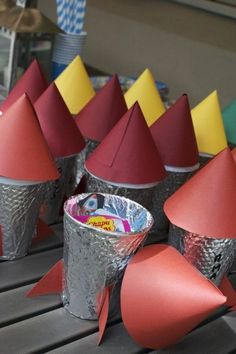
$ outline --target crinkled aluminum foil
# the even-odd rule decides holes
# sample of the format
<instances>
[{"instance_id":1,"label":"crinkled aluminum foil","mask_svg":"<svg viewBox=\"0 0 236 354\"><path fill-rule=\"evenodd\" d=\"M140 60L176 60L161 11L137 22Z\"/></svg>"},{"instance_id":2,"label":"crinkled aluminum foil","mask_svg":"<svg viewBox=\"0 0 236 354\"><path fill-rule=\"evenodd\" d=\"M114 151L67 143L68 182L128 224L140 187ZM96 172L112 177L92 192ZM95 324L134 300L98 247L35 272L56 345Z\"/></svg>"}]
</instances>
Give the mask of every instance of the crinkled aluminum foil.
<instances>
[{"instance_id":1,"label":"crinkled aluminum foil","mask_svg":"<svg viewBox=\"0 0 236 354\"><path fill-rule=\"evenodd\" d=\"M205 276L217 285L219 285L224 276L230 268L234 260L236 249L236 240L232 239L222 238L218 239L200 235L186 231L174 225L171 225L169 233L169 243L174 247L193 265Z\"/></svg>"},{"instance_id":2,"label":"crinkled aluminum foil","mask_svg":"<svg viewBox=\"0 0 236 354\"><path fill-rule=\"evenodd\" d=\"M91 175L86 171L86 178L87 176L86 185L86 192L95 192L93 191L99 192L122 196L132 200L140 204L148 210L150 211L152 208L152 200L155 187L145 188L141 188L134 189L136 188L130 188L119 186L113 185L109 183L96 178L95 177Z\"/></svg>"},{"instance_id":3,"label":"crinkled aluminum foil","mask_svg":"<svg viewBox=\"0 0 236 354\"><path fill-rule=\"evenodd\" d=\"M72 182L73 178L75 165L76 163L77 155L68 157L58 158L55 161L56 165L60 174L59 179L49 182L48 187L47 195L42 207L40 216L46 223L51 224L57 222L60 218L60 212L63 204L64 198L68 196L69 194L73 192Z\"/></svg>"},{"instance_id":4,"label":"crinkled aluminum foil","mask_svg":"<svg viewBox=\"0 0 236 354\"><path fill-rule=\"evenodd\" d=\"M119 216L120 218L128 220L131 227L132 232L128 233L109 232L87 225L83 224L71 217L71 206L88 196L90 194L81 194L75 197L70 198L64 205L64 262L65 274L64 283L63 302L67 310L74 315L84 319L97 319L97 297L104 288L112 284L117 283L125 267L132 256L143 243L147 233L152 225L153 220L151 214L144 208L140 205L128 199L118 196L100 193L105 197L104 209Z\"/></svg>"},{"instance_id":5,"label":"crinkled aluminum foil","mask_svg":"<svg viewBox=\"0 0 236 354\"><path fill-rule=\"evenodd\" d=\"M99 142L94 141L90 140L86 140L86 145L82 152L81 151L80 157L79 155L77 159L76 170L76 174L75 187L79 184L81 179L85 173L84 167L84 163L90 154L99 144Z\"/></svg>"},{"instance_id":6,"label":"crinkled aluminum foil","mask_svg":"<svg viewBox=\"0 0 236 354\"><path fill-rule=\"evenodd\" d=\"M167 177L156 186L153 195L153 208L150 210L154 218L154 224L150 232L157 235L156 240L158 242L158 235L163 234L168 235L169 221L167 217L164 212L163 207L166 200L181 186L192 176L194 172L168 172Z\"/></svg>"},{"instance_id":7,"label":"crinkled aluminum foil","mask_svg":"<svg viewBox=\"0 0 236 354\"><path fill-rule=\"evenodd\" d=\"M28 252L33 237L35 233L36 222L39 214L39 211L46 193L47 184L43 183L28 185L12 185L0 183L0 223L2 230L2 241L3 255L0 255L0 259L11 260L25 256Z\"/></svg>"}]
</instances>

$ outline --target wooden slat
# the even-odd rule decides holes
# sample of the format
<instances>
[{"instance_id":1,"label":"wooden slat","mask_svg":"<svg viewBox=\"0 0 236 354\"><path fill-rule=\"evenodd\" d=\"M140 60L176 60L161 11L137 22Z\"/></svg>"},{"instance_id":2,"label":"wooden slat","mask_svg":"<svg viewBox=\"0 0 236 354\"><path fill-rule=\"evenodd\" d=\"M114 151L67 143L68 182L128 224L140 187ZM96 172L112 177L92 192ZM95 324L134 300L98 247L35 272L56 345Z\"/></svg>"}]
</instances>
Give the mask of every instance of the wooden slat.
<instances>
[{"instance_id":1,"label":"wooden slat","mask_svg":"<svg viewBox=\"0 0 236 354\"><path fill-rule=\"evenodd\" d=\"M26 293L31 289L34 284L33 284L22 287L1 293L0 294L0 327L2 327L24 319L35 316L38 314L54 309L61 306L61 299L60 295L52 294L53 295L41 296L30 298L26 297Z\"/></svg>"},{"instance_id":2,"label":"wooden slat","mask_svg":"<svg viewBox=\"0 0 236 354\"><path fill-rule=\"evenodd\" d=\"M95 333L79 340L73 342L69 344L53 350L48 353L52 354L76 354L80 353L97 354L135 354L146 353L150 352L150 349L142 349L139 345L134 342L128 334L122 323L113 326L107 329L105 336L99 347L97 344L97 333Z\"/></svg>"},{"instance_id":3,"label":"wooden slat","mask_svg":"<svg viewBox=\"0 0 236 354\"><path fill-rule=\"evenodd\" d=\"M56 310L22 321L0 329L0 352L6 354L11 353L17 354L40 353L54 348L55 346L62 345L69 341L83 337L97 330L97 321L88 321L79 319L69 314L64 308L61 308Z\"/></svg>"},{"instance_id":4,"label":"wooden slat","mask_svg":"<svg viewBox=\"0 0 236 354\"><path fill-rule=\"evenodd\" d=\"M34 255L30 255L18 260L9 262L10 261L2 262L0 265L0 292L12 289L17 287L26 285L36 281L46 273L62 256L62 248L57 248L59 249L51 250L46 252L40 253Z\"/></svg>"},{"instance_id":5,"label":"wooden slat","mask_svg":"<svg viewBox=\"0 0 236 354\"><path fill-rule=\"evenodd\" d=\"M223 317L222 317L198 329L186 336L177 344L167 349L159 350L154 353L159 354L210 354L223 354L236 353L236 337L235 333L229 326L226 322Z\"/></svg>"}]
</instances>

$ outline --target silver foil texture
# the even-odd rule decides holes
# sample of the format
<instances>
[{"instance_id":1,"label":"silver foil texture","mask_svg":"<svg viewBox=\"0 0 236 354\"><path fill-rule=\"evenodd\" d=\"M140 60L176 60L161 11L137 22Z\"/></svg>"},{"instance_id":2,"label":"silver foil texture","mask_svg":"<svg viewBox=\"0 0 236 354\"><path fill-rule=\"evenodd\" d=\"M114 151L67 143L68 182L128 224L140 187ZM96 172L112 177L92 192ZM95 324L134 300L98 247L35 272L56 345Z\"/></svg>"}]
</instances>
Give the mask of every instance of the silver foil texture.
<instances>
[{"instance_id":1,"label":"silver foil texture","mask_svg":"<svg viewBox=\"0 0 236 354\"><path fill-rule=\"evenodd\" d=\"M122 196L132 200L140 204L148 210L150 211L152 208L152 204L153 194L155 190L155 187L139 189L123 187L121 186L116 186L103 181L92 176L88 173L86 175L86 192L100 192L105 193Z\"/></svg>"},{"instance_id":2,"label":"silver foil texture","mask_svg":"<svg viewBox=\"0 0 236 354\"><path fill-rule=\"evenodd\" d=\"M169 233L169 243L174 247L194 266L205 276L217 285L220 284L224 276L229 270L234 260L236 249L236 240L223 238L218 239L200 235L186 231L174 225L171 225Z\"/></svg>"},{"instance_id":3,"label":"silver foil texture","mask_svg":"<svg viewBox=\"0 0 236 354\"><path fill-rule=\"evenodd\" d=\"M44 199L47 186L46 183L42 183L29 185L11 185L0 183L0 222L2 233L2 249L3 253L0 257L0 259L11 260L25 256L28 252L32 239L35 235L35 228L40 208Z\"/></svg>"},{"instance_id":4,"label":"silver foil texture","mask_svg":"<svg viewBox=\"0 0 236 354\"><path fill-rule=\"evenodd\" d=\"M98 312L97 305L97 299L105 287L115 284L118 282L122 272L132 256L143 243L147 233L152 225L153 220L151 214L144 208L138 204L125 198L107 194L101 194L105 197L103 209L129 221L132 232L127 233L106 231L80 222L71 217L71 205L75 206L80 201L90 194L82 194L71 198L64 204L64 266L65 270L64 275L64 290L62 298L66 309L72 314L81 318L95 320Z\"/></svg>"},{"instance_id":5,"label":"silver foil texture","mask_svg":"<svg viewBox=\"0 0 236 354\"><path fill-rule=\"evenodd\" d=\"M57 222L60 218L60 212L63 205L64 200L73 193L74 187L74 183L73 183L75 172L76 163L77 155L75 155L70 157L58 158L55 161L57 167L60 174L59 180L52 181L48 183L48 188L45 200L42 207L40 216L46 224L51 224Z\"/></svg>"},{"instance_id":6,"label":"silver foil texture","mask_svg":"<svg viewBox=\"0 0 236 354\"><path fill-rule=\"evenodd\" d=\"M90 154L99 144L99 142L94 141L87 139L86 141L86 145L82 152L81 152L79 157L78 155L76 166L76 172L75 187L79 184L81 179L86 172L85 171L84 167L84 163Z\"/></svg>"},{"instance_id":7,"label":"silver foil texture","mask_svg":"<svg viewBox=\"0 0 236 354\"><path fill-rule=\"evenodd\" d=\"M167 217L164 212L163 207L166 200L181 186L190 178L191 178L194 172L168 172L167 177L162 181L158 183L153 194L153 206L151 212L154 218L154 224L150 232L157 235L156 241L158 241L158 234L166 234L166 238L168 234L169 225L169 221Z\"/></svg>"}]
</instances>

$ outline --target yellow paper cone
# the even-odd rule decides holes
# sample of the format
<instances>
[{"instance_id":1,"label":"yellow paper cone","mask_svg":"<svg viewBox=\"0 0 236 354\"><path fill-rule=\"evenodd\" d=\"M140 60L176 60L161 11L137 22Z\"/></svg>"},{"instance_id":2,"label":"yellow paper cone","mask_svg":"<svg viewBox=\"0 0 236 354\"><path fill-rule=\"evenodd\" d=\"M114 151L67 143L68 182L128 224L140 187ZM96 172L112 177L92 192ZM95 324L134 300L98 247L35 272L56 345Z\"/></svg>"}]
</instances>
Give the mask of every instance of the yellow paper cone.
<instances>
[{"instance_id":1,"label":"yellow paper cone","mask_svg":"<svg viewBox=\"0 0 236 354\"><path fill-rule=\"evenodd\" d=\"M156 87L154 79L149 69L146 69L138 78L135 82L125 94L125 100L129 109L136 101L138 101L143 113L147 123L149 127L165 112L165 108L159 93Z\"/></svg>"},{"instance_id":2,"label":"yellow paper cone","mask_svg":"<svg viewBox=\"0 0 236 354\"><path fill-rule=\"evenodd\" d=\"M63 98L68 108L72 114L77 114L90 100L95 94L94 90L83 63L80 57L78 55L58 77L55 81L55 83Z\"/></svg>"},{"instance_id":3,"label":"yellow paper cone","mask_svg":"<svg viewBox=\"0 0 236 354\"><path fill-rule=\"evenodd\" d=\"M220 106L218 98L217 91L214 91L202 101L191 111L193 123L197 141L198 149L200 153L204 153L214 155L218 153L227 147L227 143Z\"/></svg>"}]
</instances>

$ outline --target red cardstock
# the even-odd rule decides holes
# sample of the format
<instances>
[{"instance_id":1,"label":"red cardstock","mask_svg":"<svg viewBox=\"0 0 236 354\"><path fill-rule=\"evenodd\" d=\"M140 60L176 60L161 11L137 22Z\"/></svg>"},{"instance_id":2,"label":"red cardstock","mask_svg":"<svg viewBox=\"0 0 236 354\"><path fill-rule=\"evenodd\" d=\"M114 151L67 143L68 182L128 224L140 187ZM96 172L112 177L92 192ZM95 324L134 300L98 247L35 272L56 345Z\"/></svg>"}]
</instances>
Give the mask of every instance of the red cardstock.
<instances>
[{"instance_id":1,"label":"red cardstock","mask_svg":"<svg viewBox=\"0 0 236 354\"><path fill-rule=\"evenodd\" d=\"M226 148L215 157L196 174L174 193L164 204L164 211L171 222L185 230L201 235L216 238L236 238L236 219L235 215L236 195L236 165L232 156L230 149Z\"/></svg>"},{"instance_id":2,"label":"red cardstock","mask_svg":"<svg viewBox=\"0 0 236 354\"><path fill-rule=\"evenodd\" d=\"M167 347L176 343L215 310L220 306L225 303L226 299L217 287L196 270L180 253L171 246L163 245L152 245L143 248L134 256L126 269L122 283L121 294L121 309L123 322L127 330L133 339L141 346L156 349Z\"/></svg>"},{"instance_id":3,"label":"red cardstock","mask_svg":"<svg viewBox=\"0 0 236 354\"><path fill-rule=\"evenodd\" d=\"M42 130L45 138L52 153L55 158L60 157L64 157L77 154L85 147L85 141L78 128L64 101L55 84L56 83L52 83L37 100L34 105L40 124Z\"/></svg>"},{"instance_id":4,"label":"red cardstock","mask_svg":"<svg viewBox=\"0 0 236 354\"><path fill-rule=\"evenodd\" d=\"M48 83L37 60L35 58L31 64L22 76L17 82L5 100L0 107L0 111L4 112L21 96L25 93L27 93L32 103L34 103L47 87Z\"/></svg>"},{"instance_id":5,"label":"red cardstock","mask_svg":"<svg viewBox=\"0 0 236 354\"><path fill-rule=\"evenodd\" d=\"M111 182L133 184L141 184L154 183L163 179L166 175L163 164L144 117L138 103L136 103L118 122L115 126L94 151L90 155L85 164L86 169L91 173L97 177Z\"/></svg>"},{"instance_id":6,"label":"red cardstock","mask_svg":"<svg viewBox=\"0 0 236 354\"><path fill-rule=\"evenodd\" d=\"M190 108L187 95L183 94L160 118L156 120L154 124L150 128L151 133L156 144L164 164L166 165L178 167L189 167L198 163L199 157L198 149L191 116Z\"/></svg>"},{"instance_id":7,"label":"red cardstock","mask_svg":"<svg viewBox=\"0 0 236 354\"><path fill-rule=\"evenodd\" d=\"M27 294L27 297L32 297L56 293L62 293L63 289L63 262L64 261L60 260L51 268Z\"/></svg>"},{"instance_id":8,"label":"red cardstock","mask_svg":"<svg viewBox=\"0 0 236 354\"><path fill-rule=\"evenodd\" d=\"M46 238L50 237L54 235L54 232L52 228L45 223L40 219L37 220L36 231L36 237L33 238L33 243L36 243L41 241L45 239Z\"/></svg>"},{"instance_id":9,"label":"red cardstock","mask_svg":"<svg viewBox=\"0 0 236 354\"><path fill-rule=\"evenodd\" d=\"M37 118L34 110L26 94L24 94L10 107L0 120L0 176L19 180L42 181L54 180L59 178L59 174L48 146L43 135Z\"/></svg>"},{"instance_id":10,"label":"red cardstock","mask_svg":"<svg viewBox=\"0 0 236 354\"><path fill-rule=\"evenodd\" d=\"M75 119L78 126L84 137L98 142L101 142L117 122L125 113L127 111L127 107L124 98L117 75L114 75L108 82L88 103L78 114Z\"/></svg>"},{"instance_id":11,"label":"red cardstock","mask_svg":"<svg viewBox=\"0 0 236 354\"><path fill-rule=\"evenodd\" d=\"M236 148L235 148L231 150L231 152L235 162L236 162Z\"/></svg>"}]
</instances>

